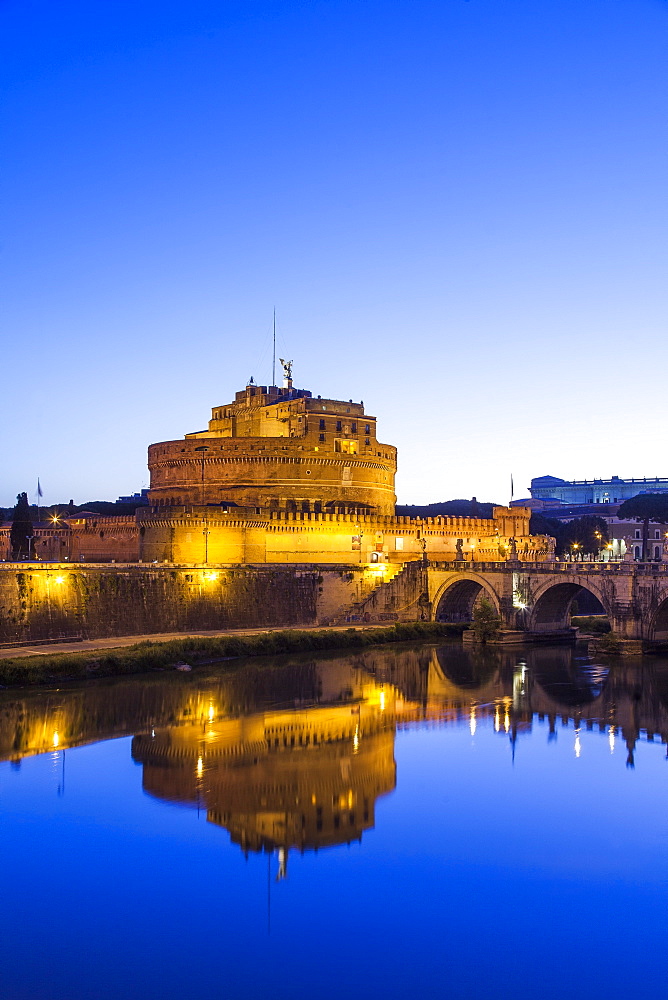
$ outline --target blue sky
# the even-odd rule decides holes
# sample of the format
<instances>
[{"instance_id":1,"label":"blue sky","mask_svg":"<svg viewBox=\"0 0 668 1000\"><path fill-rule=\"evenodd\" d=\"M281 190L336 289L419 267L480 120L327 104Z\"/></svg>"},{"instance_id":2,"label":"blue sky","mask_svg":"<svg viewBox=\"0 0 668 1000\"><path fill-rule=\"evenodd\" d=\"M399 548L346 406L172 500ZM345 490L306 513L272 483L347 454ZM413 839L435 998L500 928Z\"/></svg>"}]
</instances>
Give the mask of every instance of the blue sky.
<instances>
[{"instance_id":1,"label":"blue sky","mask_svg":"<svg viewBox=\"0 0 668 1000\"><path fill-rule=\"evenodd\" d=\"M668 476L666 453L666 206L668 1L664 0L282 0L101 3L0 0L2 136L0 231L0 305L4 345L0 419L3 435L0 504L42 481L45 502L110 498L147 485L146 446L204 427L212 406L228 401L252 373L261 382L271 378L271 310L277 309L280 352L294 359L296 384L323 395L360 400L379 421L379 437L399 447L398 500L419 503L464 496L507 501L511 470L520 496L533 476Z\"/></svg>"}]
</instances>

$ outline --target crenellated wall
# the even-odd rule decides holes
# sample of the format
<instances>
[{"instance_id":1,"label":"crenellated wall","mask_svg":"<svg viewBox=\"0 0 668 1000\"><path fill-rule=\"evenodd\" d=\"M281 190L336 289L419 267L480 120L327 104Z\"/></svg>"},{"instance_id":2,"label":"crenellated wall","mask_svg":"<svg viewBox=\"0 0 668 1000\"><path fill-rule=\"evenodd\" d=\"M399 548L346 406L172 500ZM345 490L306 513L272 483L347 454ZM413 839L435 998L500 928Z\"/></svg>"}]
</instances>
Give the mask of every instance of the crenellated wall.
<instances>
[{"instance_id":1,"label":"crenellated wall","mask_svg":"<svg viewBox=\"0 0 668 1000\"><path fill-rule=\"evenodd\" d=\"M140 558L144 561L231 563L346 563L353 566L380 563L402 564L426 556L431 559L450 559L460 557L465 560L504 561L515 551L518 559L526 562L553 559L553 539L529 534L529 511L523 508L495 508L493 519L438 517L423 520L379 515L274 511L232 507L192 507L166 510L148 509L137 512L140 535Z\"/></svg>"}]
</instances>

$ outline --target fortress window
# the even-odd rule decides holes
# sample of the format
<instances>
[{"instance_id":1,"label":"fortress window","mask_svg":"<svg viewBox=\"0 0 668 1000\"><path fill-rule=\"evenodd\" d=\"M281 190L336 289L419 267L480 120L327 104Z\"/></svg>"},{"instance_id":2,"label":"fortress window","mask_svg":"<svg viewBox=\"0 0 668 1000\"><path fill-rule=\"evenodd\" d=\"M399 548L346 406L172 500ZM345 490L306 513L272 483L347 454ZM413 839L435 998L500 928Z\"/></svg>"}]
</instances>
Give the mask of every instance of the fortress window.
<instances>
[{"instance_id":1,"label":"fortress window","mask_svg":"<svg viewBox=\"0 0 668 1000\"><path fill-rule=\"evenodd\" d=\"M344 439L335 439L335 452L354 455L358 453L358 442Z\"/></svg>"},{"instance_id":2,"label":"fortress window","mask_svg":"<svg viewBox=\"0 0 668 1000\"><path fill-rule=\"evenodd\" d=\"M336 430L337 432L341 432L342 428L342 422L339 420L337 420L336 425Z\"/></svg>"},{"instance_id":3,"label":"fortress window","mask_svg":"<svg viewBox=\"0 0 668 1000\"><path fill-rule=\"evenodd\" d=\"M320 419L319 424L319 429L321 430L325 430L326 425L324 419Z\"/></svg>"},{"instance_id":4,"label":"fortress window","mask_svg":"<svg viewBox=\"0 0 668 1000\"><path fill-rule=\"evenodd\" d=\"M320 433L322 434L319 434L319 441L321 442L325 442L326 439L326 435L324 433Z\"/></svg>"},{"instance_id":5,"label":"fortress window","mask_svg":"<svg viewBox=\"0 0 668 1000\"><path fill-rule=\"evenodd\" d=\"M371 439L367 438L365 440L365 445L369 446L370 444L370 440Z\"/></svg>"},{"instance_id":6,"label":"fortress window","mask_svg":"<svg viewBox=\"0 0 668 1000\"><path fill-rule=\"evenodd\" d=\"M352 433L356 433L357 431L357 423L352 421L351 428Z\"/></svg>"},{"instance_id":7,"label":"fortress window","mask_svg":"<svg viewBox=\"0 0 668 1000\"><path fill-rule=\"evenodd\" d=\"M365 426L365 434L370 434L370 426L371 425L367 424Z\"/></svg>"}]
</instances>

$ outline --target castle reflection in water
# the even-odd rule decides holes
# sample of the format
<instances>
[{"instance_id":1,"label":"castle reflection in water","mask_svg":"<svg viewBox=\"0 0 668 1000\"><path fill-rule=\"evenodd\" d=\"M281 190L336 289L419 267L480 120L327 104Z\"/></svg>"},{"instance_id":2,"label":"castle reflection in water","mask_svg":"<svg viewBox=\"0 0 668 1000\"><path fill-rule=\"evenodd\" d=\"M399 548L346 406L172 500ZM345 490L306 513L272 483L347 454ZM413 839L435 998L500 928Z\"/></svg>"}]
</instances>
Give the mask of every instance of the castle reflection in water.
<instances>
[{"instance_id":1,"label":"castle reflection in water","mask_svg":"<svg viewBox=\"0 0 668 1000\"><path fill-rule=\"evenodd\" d=\"M209 821L225 828L243 851L278 851L282 866L289 850L312 850L359 840L374 823L375 803L396 787L394 745L397 729L419 725L468 725L472 733L486 725L514 744L538 719L547 721L550 735L561 725L573 729L574 753L581 753L581 731L594 729L623 751L621 760L632 766L638 740L668 742L668 662L657 659L619 660L606 667L594 664L580 647L468 650L455 643L439 646L375 648L352 655L245 662L232 669L94 683L58 690L0 693L0 757L18 767L25 756L68 748L113 737L132 735L132 758L143 766L143 790L156 798L205 810Z\"/></svg>"}]
</instances>

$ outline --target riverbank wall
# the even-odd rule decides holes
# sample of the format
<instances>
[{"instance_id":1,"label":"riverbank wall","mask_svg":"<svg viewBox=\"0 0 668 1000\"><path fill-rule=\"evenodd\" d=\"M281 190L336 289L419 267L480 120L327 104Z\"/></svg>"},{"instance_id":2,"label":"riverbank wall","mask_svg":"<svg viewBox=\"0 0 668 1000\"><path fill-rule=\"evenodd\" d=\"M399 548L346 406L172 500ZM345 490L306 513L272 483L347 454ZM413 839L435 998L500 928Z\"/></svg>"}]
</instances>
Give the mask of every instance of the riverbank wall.
<instances>
[{"instance_id":1,"label":"riverbank wall","mask_svg":"<svg viewBox=\"0 0 668 1000\"><path fill-rule=\"evenodd\" d=\"M71 638L97 638L158 633L224 629L325 625L353 602L363 600L383 582L384 567L313 565L234 566L137 564L7 563L0 566L0 643L28 643L41 640Z\"/></svg>"}]
</instances>

